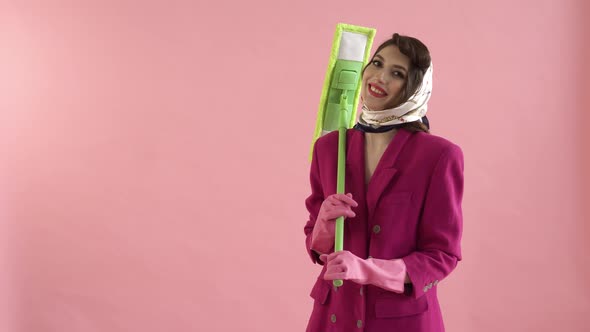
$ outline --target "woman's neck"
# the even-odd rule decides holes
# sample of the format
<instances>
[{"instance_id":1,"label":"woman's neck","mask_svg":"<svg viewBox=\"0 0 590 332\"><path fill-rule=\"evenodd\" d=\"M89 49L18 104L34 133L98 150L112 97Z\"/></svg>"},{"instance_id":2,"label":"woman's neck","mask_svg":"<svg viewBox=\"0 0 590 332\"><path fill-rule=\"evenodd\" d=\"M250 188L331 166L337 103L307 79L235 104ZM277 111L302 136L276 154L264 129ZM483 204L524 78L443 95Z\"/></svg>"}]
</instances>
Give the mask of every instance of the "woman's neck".
<instances>
[{"instance_id":1,"label":"woman's neck","mask_svg":"<svg viewBox=\"0 0 590 332\"><path fill-rule=\"evenodd\" d=\"M392 129L392 130L380 133L375 133L365 132L365 141L367 145L376 148L381 148L383 149L387 147L394 137L397 132L397 129Z\"/></svg>"}]
</instances>

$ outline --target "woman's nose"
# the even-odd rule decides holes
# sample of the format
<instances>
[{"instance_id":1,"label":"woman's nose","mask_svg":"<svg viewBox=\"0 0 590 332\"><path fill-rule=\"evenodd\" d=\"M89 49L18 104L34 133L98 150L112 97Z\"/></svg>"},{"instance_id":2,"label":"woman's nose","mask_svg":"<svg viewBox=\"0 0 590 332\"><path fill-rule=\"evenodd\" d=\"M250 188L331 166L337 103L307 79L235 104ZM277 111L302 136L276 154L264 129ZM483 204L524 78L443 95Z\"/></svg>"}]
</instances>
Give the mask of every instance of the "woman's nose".
<instances>
[{"instance_id":1,"label":"woman's nose","mask_svg":"<svg viewBox=\"0 0 590 332\"><path fill-rule=\"evenodd\" d=\"M382 70L377 73L377 78L380 83L385 84L387 79L386 71Z\"/></svg>"}]
</instances>

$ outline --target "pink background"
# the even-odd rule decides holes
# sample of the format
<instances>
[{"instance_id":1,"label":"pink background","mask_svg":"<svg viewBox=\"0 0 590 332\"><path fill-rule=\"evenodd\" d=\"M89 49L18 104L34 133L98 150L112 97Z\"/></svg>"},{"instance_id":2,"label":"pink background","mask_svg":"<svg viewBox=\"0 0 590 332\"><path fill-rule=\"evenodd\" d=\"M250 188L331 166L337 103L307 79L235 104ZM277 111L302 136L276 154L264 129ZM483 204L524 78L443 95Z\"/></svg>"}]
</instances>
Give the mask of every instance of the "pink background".
<instances>
[{"instance_id":1,"label":"pink background","mask_svg":"<svg viewBox=\"0 0 590 332\"><path fill-rule=\"evenodd\" d=\"M466 160L464 212L464 261L440 286L439 292L448 331L587 331L590 322L589 209L590 162L587 125L590 121L588 2L583 0L409 1L222 1L7 1L0 2L0 318L0 330L20 332L81 331L303 331L313 304L308 292L320 267L310 263L304 248L305 199L309 193L307 158L335 24L341 22L378 28L376 45L395 32L417 36L430 47L436 68L434 93L428 113L435 133L462 145Z\"/></svg>"}]
</instances>

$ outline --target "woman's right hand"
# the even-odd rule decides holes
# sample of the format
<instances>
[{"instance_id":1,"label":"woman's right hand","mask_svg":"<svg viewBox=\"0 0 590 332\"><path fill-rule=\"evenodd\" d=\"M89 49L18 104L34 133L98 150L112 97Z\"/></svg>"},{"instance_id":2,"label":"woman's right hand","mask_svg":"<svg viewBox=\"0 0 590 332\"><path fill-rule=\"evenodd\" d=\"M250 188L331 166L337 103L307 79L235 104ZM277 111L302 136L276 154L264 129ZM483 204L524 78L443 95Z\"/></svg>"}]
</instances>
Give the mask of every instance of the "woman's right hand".
<instances>
[{"instance_id":1,"label":"woman's right hand","mask_svg":"<svg viewBox=\"0 0 590 332\"><path fill-rule=\"evenodd\" d=\"M357 215L352 211L352 207L357 207L358 203L352 198L352 193L345 194L333 194L327 197L323 202L320 208L312 234L311 249L312 249L320 254L328 254L332 249L334 245L335 235L335 222L338 217L351 218Z\"/></svg>"}]
</instances>

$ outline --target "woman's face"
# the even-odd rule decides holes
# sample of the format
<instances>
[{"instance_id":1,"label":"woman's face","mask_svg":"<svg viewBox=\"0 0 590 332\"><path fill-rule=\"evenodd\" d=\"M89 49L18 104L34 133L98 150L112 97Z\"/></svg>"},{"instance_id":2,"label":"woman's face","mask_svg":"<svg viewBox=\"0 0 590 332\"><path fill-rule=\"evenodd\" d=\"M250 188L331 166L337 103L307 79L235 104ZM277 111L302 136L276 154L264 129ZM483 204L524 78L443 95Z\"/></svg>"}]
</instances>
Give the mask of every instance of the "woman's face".
<instances>
[{"instance_id":1,"label":"woman's face","mask_svg":"<svg viewBox=\"0 0 590 332\"><path fill-rule=\"evenodd\" d=\"M398 98L403 88L406 81L410 64L410 59L405 55L400 52L398 47L394 45L389 45L378 52L373 58L365 70L362 79L362 84L361 95L366 106L371 110L378 111L391 108L398 103Z\"/></svg>"}]
</instances>

